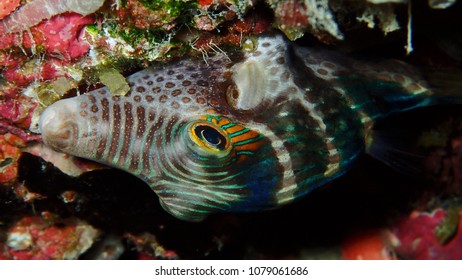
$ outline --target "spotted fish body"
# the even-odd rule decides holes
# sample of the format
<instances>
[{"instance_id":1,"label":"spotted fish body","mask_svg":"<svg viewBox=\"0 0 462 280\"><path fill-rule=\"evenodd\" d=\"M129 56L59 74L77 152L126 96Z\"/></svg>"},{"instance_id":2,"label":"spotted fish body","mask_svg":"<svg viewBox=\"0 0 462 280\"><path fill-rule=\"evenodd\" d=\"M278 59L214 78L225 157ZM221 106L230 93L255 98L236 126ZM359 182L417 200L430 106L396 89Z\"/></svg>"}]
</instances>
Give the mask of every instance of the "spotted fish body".
<instances>
[{"instance_id":1,"label":"spotted fish body","mask_svg":"<svg viewBox=\"0 0 462 280\"><path fill-rule=\"evenodd\" d=\"M398 62L376 64L354 61L339 54L300 47L287 41L280 35L257 37L253 51L244 52L234 62L222 53L206 59L190 58L140 71L127 78L131 89L126 96L113 96L107 88L98 89L77 97L59 101L47 108L41 118L40 125L44 142L57 150L107 164L128 171L145 181L157 194L163 207L171 214L183 220L200 221L212 213L223 211L258 211L289 203L344 173L355 159L366 150L366 140L375 120L396 111L400 111L423 105L430 92L413 68Z\"/></svg>"}]
</instances>

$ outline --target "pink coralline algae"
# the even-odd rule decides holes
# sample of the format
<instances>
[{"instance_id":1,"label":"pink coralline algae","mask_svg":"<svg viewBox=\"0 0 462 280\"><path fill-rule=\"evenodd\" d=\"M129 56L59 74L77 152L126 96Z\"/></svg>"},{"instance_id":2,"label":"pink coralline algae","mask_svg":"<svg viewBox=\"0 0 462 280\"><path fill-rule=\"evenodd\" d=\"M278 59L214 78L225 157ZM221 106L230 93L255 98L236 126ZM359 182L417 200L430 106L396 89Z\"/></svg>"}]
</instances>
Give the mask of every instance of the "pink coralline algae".
<instances>
[{"instance_id":1,"label":"pink coralline algae","mask_svg":"<svg viewBox=\"0 0 462 280\"><path fill-rule=\"evenodd\" d=\"M0 93L3 98L0 102L0 121L17 124L16 116L10 112L10 108L14 108L18 106L27 107L29 114L37 105L34 101L22 100L16 100L22 90L34 82L48 81L67 74L62 67L68 65L78 58L89 52L90 45L81 39L82 30L86 25L94 22L93 16L82 17L81 15L73 13L67 13L52 17L52 18L41 23L27 31L16 33L4 33L0 24L0 66L2 66L2 76L8 81L3 86ZM23 52L26 50L30 51L34 55L28 56ZM28 117L30 123L30 114Z\"/></svg>"},{"instance_id":2,"label":"pink coralline algae","mask_svg":"<svg viewBox=\"0 0 462 280\"><path fill-rule=\"evenodd\" d=\"M96 12L103 4L105 0L88 0L84 1L78 0L34 0L29 2L3 20L1 24L3 28L4 32L11 33L24 31L36 25L42 21L56 15L68 12L73 12L84 16Z\"/></svg>"},{"instance_id":3,"label":"pink coralline algae","mask_svg":"<svg viewBox=\"0 0 462 280\"><path fill-rule=\"evenodd\" d=\"M438 209L430 213L424 212L414 211L408 216L395 221L390 227L377 229L369 229L348 236L342 243L342 256L346 259L408 259L431 260L441 259L443 260L462 259L462 234L462 212L454 209L450 210Z\"/></svg>"},{"instance_id":4,"label":"pink coralline algae","mask_svg":"<svg viewBox=\"0 0 462 280\"><path fill-rule=\"evenodd\" d=\"M446 242L442 244L437 237L436 230L446 217L447 211L439 209L431 213L419 212L413 212L409 217L404 219L393 227L394 234L401 244L396 247L397 254L406 259L462 259L462 224L460 221L462 218L462 213L459 213L459 222L454 236Z\"/></svg>"},{"instance_id":5,"label":"pink coralline algae","mask_svg":"<svg viewBox=\"0 0 462 280\"><path fill-rule=\"evenodd\" d=\"M0 135L7 134L11 134L17 136L25 142L40 140L40 136L30 133L28 130L31 124L33 112L37 105L38 104L26 96L18 94L18 88L15 86L10 84L9 86L4 86L3 91L0 90Z\"/></svg>"},{"instance_id":6,"label":"pink coralline algae","mask_svg":"<svg viewBox=\"0 0 462 280\"><path fill-rule=\"evenodd\" d=\"M16 65L13 67L6 68L3 72L3 76L11 83L16 84L14 85L25 87L31 83L35 81L47 81L59 76L61 63L59 60L52 60L48 61L40 62L36 64L24 62L24 64L20 65Z\"/></svg>"},{"instance_id":7,"label":"pink coralline algae","mask_svg":"<svg viewBox=\"0 0 462 280\"><path fill-rule=\"evenodd\" d=\"M54 17L49 20L45 21L34 27L30 28L30 33L25 31L23 32L9 34L0 29L0 44L0 49L5 50L20 46L25 49L43 49L47 55L58 57L65 60L76 58L88 52L90 45L80 39L81 32L83 27L94 22L94 18L91 16L84 17L75 13L66 13Z\"/></svg>"},{"instance_id":8,"label":"pink coralline algae","mask_svg":"<svg viewBox=\"0 0 462 280\"><path fill-rule=\"evenodd\" d=\"M4 130L8 124L17 126L18 128L29 129L31 113L35 107L35 103L31 99L26 96L20 96L15 99L7 97L0 101L0 131L1 133L3 128Z\"/></svg>"},{"instance_id":9,"label":"pink coralline algae","mask_svg":"<svg viewBox=\"0 0 462 280\"><path fill-rule=\"evenodd\" d=\"M9 185L15 182L17 176L18 168L18 161L17 161L21 154L21 150L20 147L24 146L24 142L19 138L9 133L3 134L5 135L0 135L0 185Z\"/></svg>"},{"instance_id":10,"label":"pink coralline algae","mask_svg":"<svg viewBox=\"0 0 462 280\"><path fill-rule=\"evenodd\" d=\"M17 259L21 260L36 259L76 259L92 245L98 236L99 231L84 222L75 219L69 220L51 220L41 217L25 217L12 225L7 234L7 238L4 244L0 244L0 259Z\"/></svg>"},{"instance_id":11,"label":"pink coralline algae","mask_svg":"<svg viewBox=\"0 0 462 280\"><path fill-rule=\"evenodd\" d=\"M82 30L86 25L94 22L94 16L83 17L75 13L65 13L44 21L27 31L16 33L4 33L0 24L0 65L2 69L2 75L7 81L0 90L0 132L9 131L27 140L32 135L20 129L28 129L31 122L33 112L37 105L37 101L21 94L31 83L49 81L68 74L63 67L67 65L71 65L74 61L88 53L90 45L81 39ZM29 51L31 55L26 55Z\"/></svg>"},{"instance_id":12,"label":"pink coralline algae","mask_svg":"<svg viewBox=\"0 0 462 280\"><path fill-rule=\"evenodd\" d=\"M0 20L7 16L17 8L20 4L20 0L3 0L1 1L0 2Z\"/></svg>"}]
</instances>

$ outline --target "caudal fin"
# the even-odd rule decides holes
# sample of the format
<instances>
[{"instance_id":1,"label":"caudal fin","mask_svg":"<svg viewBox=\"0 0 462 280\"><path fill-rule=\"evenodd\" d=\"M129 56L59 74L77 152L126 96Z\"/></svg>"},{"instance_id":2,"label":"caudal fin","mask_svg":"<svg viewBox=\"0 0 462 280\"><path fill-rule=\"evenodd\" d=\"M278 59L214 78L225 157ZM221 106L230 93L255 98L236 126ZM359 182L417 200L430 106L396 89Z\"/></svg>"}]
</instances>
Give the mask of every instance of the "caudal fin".
<instances>
[{"instance_id":1,"label":"caudal fin","mask_svg":"<svg viewBox=\"0 0 462 280\"><path fill-rule=\"evenodd\" d=\"M377 130L373 130L370 142L367 149L367 153L373 157L384 163L393 169L403 174L417 177L424 174L424 166L423 166L425 155L418 154L412 146L408 143L403 138L397 131Z\"/></svg>"},{"instance_id":2,"label":"caudal fin","mask_svg":"<svg viewBox=\"0 0 462 280\"><path fill-rule=\"evenodd\" d=\"M423 71L430 88L433 92L431 105L458 104L462 104L462 69L444 68L432 69L426 69Z\"/></svg>"}]
</instances>

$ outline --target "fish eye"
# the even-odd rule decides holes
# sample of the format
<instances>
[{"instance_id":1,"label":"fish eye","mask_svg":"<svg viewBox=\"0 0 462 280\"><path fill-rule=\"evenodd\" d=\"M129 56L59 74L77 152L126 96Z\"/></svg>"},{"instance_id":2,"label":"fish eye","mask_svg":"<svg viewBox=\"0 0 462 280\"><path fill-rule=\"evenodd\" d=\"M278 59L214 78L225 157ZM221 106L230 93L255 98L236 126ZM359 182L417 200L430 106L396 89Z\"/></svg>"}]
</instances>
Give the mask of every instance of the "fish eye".
<instances>
[{"instance_id":1,"label":"fish eye","mask_svg":"<svg viewBox=\"0 0 462 280\"><path fill-rule=\"evenodd\" d=\"M227 140L223 134L216 128L212 126L203 124L199 124L195 126L194 125L193 131L196 137L208 146L219 150L223 150L225 149L227 144Z\"/></svg>"}]
</instances>

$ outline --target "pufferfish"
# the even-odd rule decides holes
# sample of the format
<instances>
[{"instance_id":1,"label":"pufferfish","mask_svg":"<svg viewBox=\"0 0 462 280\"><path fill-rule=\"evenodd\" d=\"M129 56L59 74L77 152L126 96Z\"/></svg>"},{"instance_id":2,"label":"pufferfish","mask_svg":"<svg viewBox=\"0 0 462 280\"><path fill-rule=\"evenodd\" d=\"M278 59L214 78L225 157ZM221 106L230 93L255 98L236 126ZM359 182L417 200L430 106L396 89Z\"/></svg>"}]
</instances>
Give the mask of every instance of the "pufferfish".
<instances>
[{"instance_id":1,"label":"pufferfish","mask_svg":"<svg viewBox=\"0 0 462 280\"><path fill-rule=\"evenodd\" d=\"M334 52L301 47L278 34L266 35L247 41L251 47L230 59L224 52L206 58L188 58L147 68L128 77L130 91L124 96L113 96L107 87L94 90L79 96L58 101L47 108L41 116L40 127L44 143L59 151L92 160L124 170L140 178L148 184L158 196L162 207L169 213L182 220L199 221L216 212L258 211L273 208L292 202L345 173L359 155L368 150L374 122L393 113L428 105L432 91L415 68L398 61L374 63L354 60Z\"/></svg>"}]
</instances>

